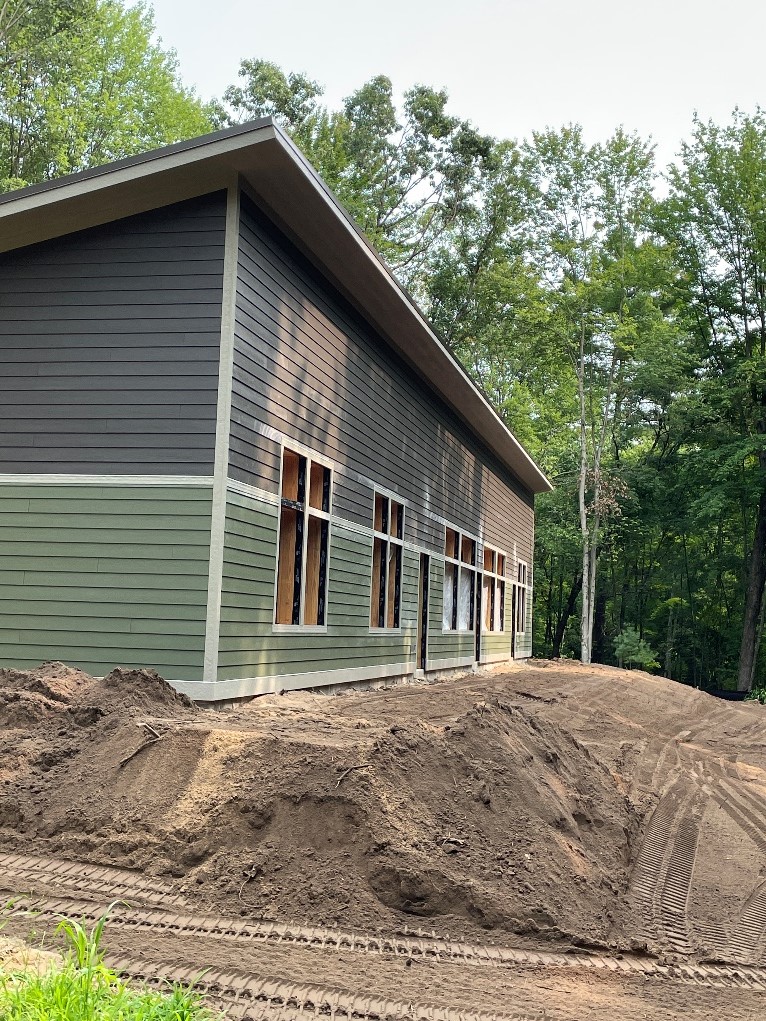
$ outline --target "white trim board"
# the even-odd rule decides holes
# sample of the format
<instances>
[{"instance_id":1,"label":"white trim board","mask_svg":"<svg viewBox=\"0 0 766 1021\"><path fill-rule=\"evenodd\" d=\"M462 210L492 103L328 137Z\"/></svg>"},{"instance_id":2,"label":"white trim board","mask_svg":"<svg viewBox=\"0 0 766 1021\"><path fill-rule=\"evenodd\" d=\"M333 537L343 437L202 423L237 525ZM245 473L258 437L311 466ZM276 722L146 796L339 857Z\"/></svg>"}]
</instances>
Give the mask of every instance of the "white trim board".
<instances>
[{"instance_id":1,"label":"white trim board","mask_svg":"<svg viewBox=\"0 0 766 1021\"><path fill-rule=\"evenodd\" d=\"M220 347L217 404L216 435L209 558L207 612L204 653L203 682L213 682L217 676L220 635L220 625L228 479L233 377L234 337L237 289L240 211L240 190L237 183L227 190L226 229L225 235Z\"/></svg>"},{"instance_id":2,"label":"white trim board","mask_svg":"<svg viewBox=\"0 0 766 1021\"><path fill-rule=\"evenodd\" d=\"M248 678L195 682L172 680L167 683L196 701L216 701L250 697L259 695L340 684L345 684L410 675L414 673L415 661L396 664L376 665L352 668L266 676L259 678Z\"/></svg>"},{"instance_id":3,"label":"white trim board","mask_svg":"<svg viewBox=\"0 0 766 1021\"><path fill-rule=\"evenodd\" d=\"M271 506L279 507L280 503L279 494L270 492L229 477L227 481L227 490L241 496L243 496L255 502L265 503Z\"/></svg>"},{"instance_id":4,"label":"white trim board","mask_svg":"<svg viewBox=\"0 0 766 1021\"><path fill-rule=\"evenodd\" d=\"M0 478L0 485L56 485L119 486L188 486L213 487L213 476L157 475L118 475L79 473L1 473Z\"/></svg>"}]
</instances>

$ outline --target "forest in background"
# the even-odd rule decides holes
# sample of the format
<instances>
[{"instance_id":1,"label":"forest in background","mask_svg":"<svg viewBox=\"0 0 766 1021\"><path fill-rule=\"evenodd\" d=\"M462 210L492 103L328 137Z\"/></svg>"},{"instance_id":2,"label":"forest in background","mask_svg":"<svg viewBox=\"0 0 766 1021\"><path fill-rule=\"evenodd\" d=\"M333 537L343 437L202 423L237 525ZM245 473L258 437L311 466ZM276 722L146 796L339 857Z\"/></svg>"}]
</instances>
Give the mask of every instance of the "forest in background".
<instances>
[{"instance_id":1,"label":"forest in background","mask_svg":"<svg viewBox=\"0 0 766 1021\"><path fill-rule=\"evenodd\" d=\"M543 128L525 140L498 139L479 132L480 109L464 120L450 112L445 90L417 84L396 104L391 80L381 74L360 85L336 110L323 103L321 83L261 59L243 59L223 97L204 102L181 81L175 54L156 40L151 7L108 0L0 0L0 191L8 191L266 114L284 126L375 244L512 430L556 487L536 500L535 654L640 665L701 688L765 688L764 593L766 586L766 114L736 110L725 125L694 119L671 167L656 167L652 142L617 127L611 137L592 143L579 125Z\"/></svg>"}]
</instances>

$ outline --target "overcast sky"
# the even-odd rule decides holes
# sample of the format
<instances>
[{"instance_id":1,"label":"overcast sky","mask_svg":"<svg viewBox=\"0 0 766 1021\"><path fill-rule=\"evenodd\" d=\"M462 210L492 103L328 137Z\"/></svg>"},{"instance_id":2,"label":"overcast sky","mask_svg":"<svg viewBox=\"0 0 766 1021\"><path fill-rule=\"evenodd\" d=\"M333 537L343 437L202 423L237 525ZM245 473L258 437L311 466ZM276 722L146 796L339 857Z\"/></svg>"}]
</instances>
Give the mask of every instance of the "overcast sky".
<instances>
[{"instance_id":1,"label":"overcast sky","mask_svg":"<svg viewBox=\"0 0 766 1021\"><path fill-rule=\"evenodd\" d=\"M387 73L399 93L416 82L448 89L453 113L470 119L480 130L499 136L521 138L533 130L578 120L592 140L606 136L619 124L656 140L660 163L671 159L681 138L688 135L693 111L724 122L736 104L748 111L766 100L766 1L750 0L504 0L392 0L374 5L355 0L214 0L152 0L163 44L176 48L183 78L205 98L219 94L235 79L241 58L268 58L288 70L302 71L326 85L326 100L331 107L373 75Z\"/></svg>"}]
</instances>

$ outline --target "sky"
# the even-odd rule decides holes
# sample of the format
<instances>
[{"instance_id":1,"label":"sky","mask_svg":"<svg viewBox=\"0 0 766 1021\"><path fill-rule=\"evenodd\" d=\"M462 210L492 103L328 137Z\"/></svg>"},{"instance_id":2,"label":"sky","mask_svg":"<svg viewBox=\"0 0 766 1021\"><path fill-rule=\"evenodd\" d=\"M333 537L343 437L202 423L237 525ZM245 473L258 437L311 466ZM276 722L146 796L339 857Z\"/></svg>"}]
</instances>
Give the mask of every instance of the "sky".
<instances>
[{"instance_id":1,"label":"sky","mask_svg":"<svg viewBox=\"0 0 766 1021\"><path fill-rule=\"evenodd\" d=\"M702 118L725 122L736 105L751 112L758 103L766 104L766 62L762 56L766 33L766 2L753 0L535 0L390 0L373 5L359 0L278 0L267 3L237 0L151 0L163 45L176 49L183 80L205 98L218 95L236 79L240 61L247 56L269 59L288 71L303 71L324 85L327 104L336 108L343 98L375 74L387 74L399 94L416 82L448 90L452 114L471 120L479 130L501 137L522 138L536 130L579 121L591 141L605 138L619 125L655 140L659 165L669 162L689 133L695 109Z\"/></svg>"}]
</instances>

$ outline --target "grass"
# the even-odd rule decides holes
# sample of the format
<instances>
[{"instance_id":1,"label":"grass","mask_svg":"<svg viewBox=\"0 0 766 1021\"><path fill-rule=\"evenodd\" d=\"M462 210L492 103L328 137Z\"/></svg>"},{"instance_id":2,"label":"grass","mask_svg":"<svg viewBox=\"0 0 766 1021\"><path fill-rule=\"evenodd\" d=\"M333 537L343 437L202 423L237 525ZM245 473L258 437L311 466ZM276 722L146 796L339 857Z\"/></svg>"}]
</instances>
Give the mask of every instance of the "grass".
<instances>
[{"instance_id":1,"label":"grass","mask_svg":"<svg viewBox=\"0 0 766 1021\"><path fill-rule=\"evenodd\" d=\"M78 922L64 918L56 930L66 937L68 949L61 966L41 974L21 971L0 976L0 1021L212 1021L213 1016L203 1005L198 994L186 987L175 985L162 992L129 988L105 963L101 943L108 911L99 920L90 933Z\"/></svg>"}]
</instances>

